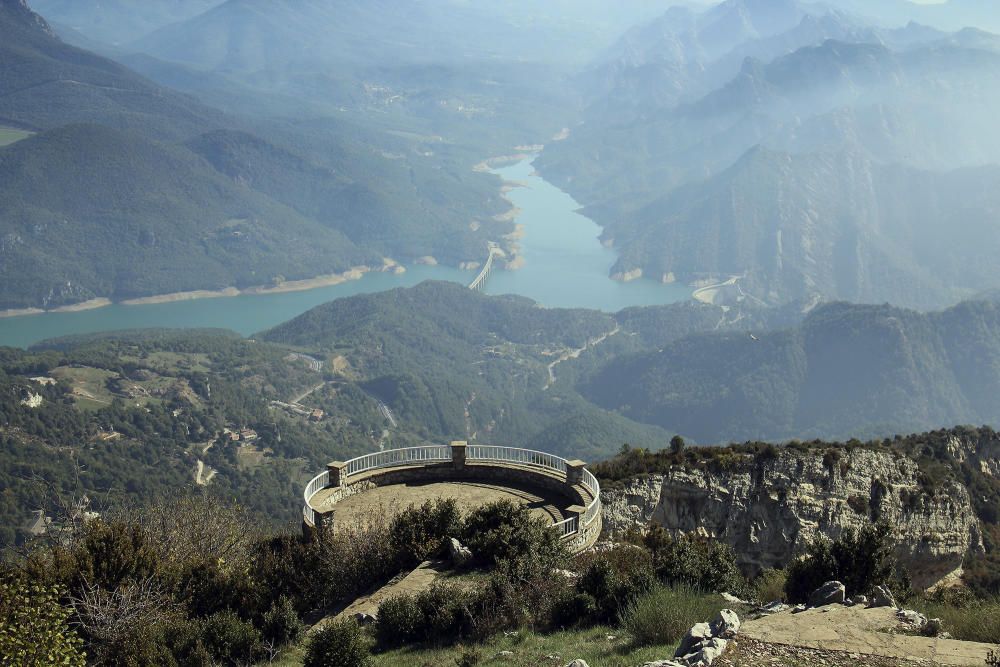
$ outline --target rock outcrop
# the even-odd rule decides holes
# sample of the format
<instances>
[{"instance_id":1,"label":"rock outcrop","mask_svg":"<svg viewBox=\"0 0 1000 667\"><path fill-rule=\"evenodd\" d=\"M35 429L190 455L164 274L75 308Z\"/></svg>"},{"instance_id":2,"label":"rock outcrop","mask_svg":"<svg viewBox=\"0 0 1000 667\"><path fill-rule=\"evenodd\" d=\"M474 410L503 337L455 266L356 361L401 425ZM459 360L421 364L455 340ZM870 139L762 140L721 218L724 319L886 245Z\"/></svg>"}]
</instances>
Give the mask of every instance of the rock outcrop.
<instances>
[{"instance_id":1,"label":"rock outcrop","mask_svg":"<svg viewBox=\"0 0 1000 667\"><path fill-rule=\"evenodd\" d=\"M725 541L733 547L742 567L752 575L764 568L783 567L805 543L820 534L834 539L845 529L885 519L894 529L900 559L908 568L916 586L929 586L960 567L967 551L982 552L981 530L965 487L954 481L939 482L933 489L921 484L922 474L914 460L886 451L875 451L866 448L804 451L783 447L758 456L728 451L696 468L678 466L666 474L650 474L627 481L622 488L602 491L604 528L613 536L656 522L675 535L692 534ZM986 452L965 452L988 468L998 460Z\"/></svg>"},{"instance_id":2,"label":"rock outcrop","mask_svg":"<svg viewBox=\"0 0 1000 667\"><path fill-rule=\"evenodd\" d=\"M809 607L819 607L834 604L840 604L845 603L846 593L844 584L838 581L829 581L811 594L809 601Z\"/></svg>"}]
</instances>

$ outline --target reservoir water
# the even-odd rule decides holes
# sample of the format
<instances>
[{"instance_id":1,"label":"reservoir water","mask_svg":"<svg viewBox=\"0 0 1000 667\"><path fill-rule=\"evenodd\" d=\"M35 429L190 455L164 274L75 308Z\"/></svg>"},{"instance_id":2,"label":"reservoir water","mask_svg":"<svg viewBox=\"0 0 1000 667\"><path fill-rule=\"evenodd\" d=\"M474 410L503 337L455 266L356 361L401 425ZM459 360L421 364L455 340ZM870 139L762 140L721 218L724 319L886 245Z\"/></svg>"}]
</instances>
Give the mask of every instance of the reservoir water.
<instances>
[{"instance_id":1,"label":"reservoir water","mask_svg":"<svg viewBox=\"0 0 1000 667\"><path fill-rule=\"evenodd\" d=\"M614 251L603 246L599 241L600 226L577 212L579 204L571 197L535 174L529 159L494 171L503 178L522 185L509 192L508 197L521 211L516 221L525 228L521 242L524 267L514 271L494 271L484 290L490 294L518 294L531 298L548 307L581 307L613 312L629 306L666 304L691 298L691 288L681 285L664 285L647 279L625 283L613 281L607 276L616 259ZM225 328L247 335L275 326L311 308L337 298L407 286L431 279L469 284L477 272L441 266L409 266L404 274L371 273L358 280L306 291L192 300L135 306L113 305L88 311L31 315L0 319L0 346L25 347L41 340L66 335L152 327Z\"/></svg>"}]
</instances>

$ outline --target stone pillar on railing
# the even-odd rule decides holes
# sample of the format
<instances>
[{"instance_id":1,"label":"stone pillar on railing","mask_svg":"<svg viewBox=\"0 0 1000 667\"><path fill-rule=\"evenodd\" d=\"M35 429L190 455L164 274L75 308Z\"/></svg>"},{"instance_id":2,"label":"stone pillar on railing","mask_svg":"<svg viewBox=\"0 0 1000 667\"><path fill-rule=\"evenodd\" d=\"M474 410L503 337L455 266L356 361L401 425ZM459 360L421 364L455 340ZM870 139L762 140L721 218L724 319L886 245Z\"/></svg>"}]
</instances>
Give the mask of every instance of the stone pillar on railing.
<instances>
[{"instance_id":1,"label":"stone pillar on railing","mask_svg":"<svg viewBox=\"0 0 1000 667\"><path fill-rule=\"evenodd\" d=\"M584 468L585 470L586 463L580 460L571 460L566 462L566 483L571 486L577 485L582 483Z\"/></svg>"},{"instance_id":2,"label":"stone pillar on railing","mask_svg":"<svg viewBox=\"0 0 1000 667\"><path fill-rule=\"evenodd\" d=\"M347 471L346 472L347 463L340 461L333 461L328 464L327 467L329 474L329 478L328 487L339 487L346 483Z\"/></svg>"},{"instance_id":3,"label":"stone pillar on railing","mask_svg":"<svg viewBox=\"0 0 1000 667\"><path fill-rule=\"evenodd\" d=\"M315 525L317 532L321 532L325 530L329 530L332 525L333 517L333 510L327 510L323 512L318 511L314 511Z\"/></svg>"},{"instance_id":4,"label":"stone pillar on railing","mask_svg":"<svg viewBox=\"0 0 1000 667\"><path fill-rule=\"evenodd\" d=\"M466 461L466 457L467 441L452 441L450 444L452 455L452 463L453 469L458 470L464 469Z\"/></svg>"}]
</instances>

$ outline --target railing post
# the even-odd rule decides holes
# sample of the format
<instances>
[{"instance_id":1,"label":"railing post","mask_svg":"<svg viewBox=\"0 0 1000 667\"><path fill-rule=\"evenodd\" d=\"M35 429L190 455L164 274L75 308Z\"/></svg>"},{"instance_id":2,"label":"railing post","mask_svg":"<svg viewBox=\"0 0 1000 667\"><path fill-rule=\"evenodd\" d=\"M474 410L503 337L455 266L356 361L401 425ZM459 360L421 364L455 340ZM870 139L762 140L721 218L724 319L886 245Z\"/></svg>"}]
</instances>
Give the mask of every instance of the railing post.
<instances>
[{"instance_id":1,"label":"railing post","mask_svg":"<svg viewBox=\"0 0 1000 667\"><path fill-rule=\"evenodd\" d=\"M347 463L340 461L333 461L328 464L327 467L329 474L329 478L328 487L339 487L346 483L346 471Z\"/></svg>"},{"instance_id":2,"label":"railing post","mask_svg":"<svg viewBox=\"0 0 1000 667\"><path fill-rule=\"evenodd\" d=\"M452 464L454 470L463 470L466 462L466 457L467 441L451 441Z\"/></svg>"},{"instance_id":3,"label":"railing post","mask_svg":"<svg viewBox=\"0 0 1000 667\"><path fill-rule=\"evenodd\" d=\"M582 483L586 463L580 460L571 460L566 462L566 483L571 486L577 485Z\"/></svg>"}]
</instances>

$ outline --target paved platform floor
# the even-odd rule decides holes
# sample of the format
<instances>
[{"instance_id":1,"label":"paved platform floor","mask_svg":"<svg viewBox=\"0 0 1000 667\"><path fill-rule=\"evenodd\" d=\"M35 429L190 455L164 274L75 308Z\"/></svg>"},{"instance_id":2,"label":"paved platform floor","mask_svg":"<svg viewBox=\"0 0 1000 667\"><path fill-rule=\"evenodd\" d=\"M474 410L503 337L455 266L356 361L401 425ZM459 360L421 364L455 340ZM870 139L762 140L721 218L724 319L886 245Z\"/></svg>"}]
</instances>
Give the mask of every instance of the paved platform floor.
<instances>
[{"instance_id":1,"label":"paved platform floor","mask_svg":"<svg viewBox=\"0 0 1000 667\"><path fill-rule=\"evenodd\" d=\"M429 500L440 498L455 498L461 512L465 513L481 505L503 499L525 504L531 508L533 514L551 522L557 522L564 518L562 510L568 505L563 499L545 496L545 491L511 485L488 482L464 481L460 482L417 482L377 487L347 498L333 505L335 526L337 522L354 522L374 510L383 509L390 514L412 505L420 505Z\"/></svg>"},{"instance_id":2,"label":"paved platform floor","mask_svg":"<svg viewBox=\"0 0 1000 667\"><path fill-rule=\"evenodd\" d=\"M741 630L741 635L767 643L894 658L947 666L983 665L990 649L997 649L997 645L915 636L885 632L891 628L897 628L896 609L887 607L867 609L830 605L796 614L785 612L745 622Z\"/></svg>"}]
</instances>

